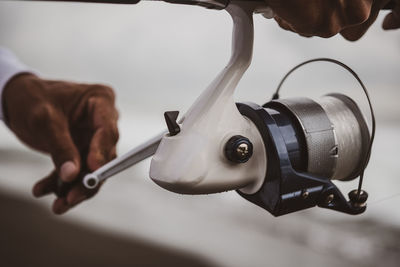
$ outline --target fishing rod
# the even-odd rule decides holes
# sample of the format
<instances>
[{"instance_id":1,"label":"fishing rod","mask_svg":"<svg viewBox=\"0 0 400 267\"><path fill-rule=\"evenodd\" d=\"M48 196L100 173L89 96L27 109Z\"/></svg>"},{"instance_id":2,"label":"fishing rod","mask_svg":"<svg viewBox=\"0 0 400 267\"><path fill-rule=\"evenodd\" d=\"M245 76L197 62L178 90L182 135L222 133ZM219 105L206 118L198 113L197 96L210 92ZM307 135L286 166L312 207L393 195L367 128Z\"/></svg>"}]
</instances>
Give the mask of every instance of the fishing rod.
<instances>
[{"instance_id":1,"label":"fishing rod","mask_svg":"<svg viewBox=\"0 0 400 267\"><path fill-rule=\"evenodd\" d=\"M355 215L365 212L368 195L362 188L364 172L369 162L376 129L373 107L367 89L359 77L350 67L336 60L324 58L310 60L296 66L283 78L271 100L263 105L245 102L235 104L234 93L241 78L251 63L254 37L253 14L260 13L272 19L273 13L266 1L206 0L165 0L164 2L202 6L210 9L225 10L229 13L233 21L232 54L227 66L223 69L183 116L178 121L179 111L168 111L163 114L168 130L159 134L125 154L113 160L92 173L87 174L81 181L88 190L94 190L105 180L151 156L150 177L156 184L170 191L183 194L207 194L235 190L244 198L277 216L317 206ZM372 120L370 132L361 110L353 99L343 94L332 93L315 100L306 97L280 98L279 93L282 84L291 73L303 65L321 61L335 64L349 71L360 85L368 101ZM359 177L359 184L357 189L350 191L347 199L335 184L333 180L348 181ZM131 4L139 1L83 1L78 2L125 3ZM67 190L64 183L64 190L59 190L58 195L66 194Z\"/></svg>"},{"instance_id":2,"label":"fishing rod","mask_svg":"<svg viewBox=\"0 0 400 267\"><path fill-rule=\"evenodd\" d=\"M226 8L231 0L15 0L18 1L31 1L54 2L73 2L86 3L109 4L136 4L142 1L146 1L146 2L150 1L165 2L174 4L193 5L201 6L206 8L211 9L221 10ZM259 0L260 2L263 0Z\"/></svg>"},{"instance_id":3,"label":"fishing rod","mask_svg":"<svg viewBox=\"0 0 400 267\"><path fill-rule=\"evenodd\" d=\"M142 1L160 1L175 4L194 5L201 6L206 8L211 9L221 10L226 8L232 0L19 0L22 1L31 1L66 2L71 2L92 3L115 4L136 4ZM388 2L384 8L384 10L393 9L396 5L396 0L391 0L393 1ZM266 3L268 3L268 0L248 0L253 2L256 1Z\"/></svg>"},{"instance_id":4,"label":"fishing rod","mask_svg":"<svg viewBox=\"0 0 400 267\"><path fill-rule=\"evenodd\" d=\"M174 4L195 5L205 7L211 9L215 9L220 10L225 9L228 5L230 1L231 0L21 0L24 1L40 1L63 2L73 2L92 3L115 4L136 4L140 2L141 1L160 1ZM258 1L262 2L262 0Z\"/></svg>"}]
</instances>

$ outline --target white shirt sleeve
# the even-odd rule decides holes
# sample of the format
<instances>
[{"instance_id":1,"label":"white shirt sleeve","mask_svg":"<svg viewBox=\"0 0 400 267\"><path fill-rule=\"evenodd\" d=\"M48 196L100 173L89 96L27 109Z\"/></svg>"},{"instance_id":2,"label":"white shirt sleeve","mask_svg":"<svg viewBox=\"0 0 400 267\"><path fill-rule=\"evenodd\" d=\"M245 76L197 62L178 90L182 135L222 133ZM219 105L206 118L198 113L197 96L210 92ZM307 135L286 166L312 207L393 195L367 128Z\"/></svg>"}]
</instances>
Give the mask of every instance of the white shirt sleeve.
<instances>
[{"instance_id":1,"label":"white shirt sleeve","mask_svg":"<svg viewBox=\"0 0 400 267\"><path fill-rule=\"evenodd\" d=\"M2 103L3 103L2 94L4 88L9 80L16 75L22 73L32 73L34 72L21 62L18 59L12 52L5 48L0 47L0 120L3 120L4 118Z\"/></svg>"}]
</instances>

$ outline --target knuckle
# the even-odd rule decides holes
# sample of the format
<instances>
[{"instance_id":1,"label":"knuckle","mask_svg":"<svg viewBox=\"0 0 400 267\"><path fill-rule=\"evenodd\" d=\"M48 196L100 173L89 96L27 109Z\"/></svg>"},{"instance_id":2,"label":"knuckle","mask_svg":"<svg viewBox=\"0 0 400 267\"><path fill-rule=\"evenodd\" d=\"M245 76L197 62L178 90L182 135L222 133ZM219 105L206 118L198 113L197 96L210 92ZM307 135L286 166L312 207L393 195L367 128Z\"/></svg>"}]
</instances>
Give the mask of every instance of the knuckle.
<instances>
[{"instance_id":1,"label":"knuckle","mask_svg":"<svg viewBox=\"0 0 400 267\"><path fill-rule=\"evenodd\" d=\"M348 41L354 42L355 41L359 40L362 36L362 34L358 33L343 31L345 32L341 32L341 35Z\"/></svg>"},{"instance_id":2,"label":"knuckle","mask_svg":"<svg viewBox=\"0 0 400 267\"><path fill-rule=\"evenodd\" d=\"M43 103L38 105L33 109L31 110L30 115L30 122L32 127L34 128L43 127L47 127L54 113L54 109L51 104L47 103Z\"/></svg>"},{"instance_id":3,"label":"knuckle","mask_svg":"<svg viewBox=\"0 0 400 267\"><path fill-rule=\"evenodd\" d=\"M322 16L317 17L319 18L315 17L307 21L307 23L300 25L295 25L294 30L298 33L303 36L311 37L312 36L317 36L325 38L331 37L338 33L340 31L339 30L334 22L329 18Z\"/></svg>"},{"instance_id":4,"label":"knuckle","mask_svg":"<svg viewBox=\"0 0 400 267\"><path fill-rule=\"evenodd\" d=\"M339 32L341 28L340 24L336 18L330 13L327 13L317 19L316 20L314 26L314 34L324 38L328 38L331 37L335 35Z\"/></svg>"},{"instance_id":5,"label":"knuckle","mask_svg":"<svg viewBox=\"0 0 400 267\"><path fill-rule=\"evenodd\" d=\"M308 16L308 20L306 24L303 25L303 33L319 36L325 38L329 38L337 34L349 26L361 24L369 19L371 11L371 1L361 0L353 2L350 6L342 7L337 9L333 8L321 8L319 11L321 12L313 12L313 15Z\"/></svg>"},{"instance_id":6,"label":"knuckle","mask_svg":"<svg viewBox=\"0 0 400 267\"><path fill-rule=\"evenodd\" d=\"M340 30L341 29L333 25L329 25L329 26L325 28L325 30L319 33L319 36L323 38L328 38L332 37L338 33L339 33Z\"/></svg>"},{"instance_id":7,"label":"knuckle","mask_svg":"<svg viewBox=\"0 0 400 267\"><path fill-rule=\"evenodd\" d=\"M116 123L119 119L119 113L117 109L114 109L114 120Z\"/></svg>"},{"instance_id":8,"label":"knuckle","mask_svg":"<svg viewBox=\"0 0 400 267\"><path fill-rule=\"evenodd\" d=\"M111 140L115 145L118 142L119 138L119 131L117 126L115 125L114 125L110 127L110 136Z\"/></svg>"},{"instance_id":9,"label":"knuckle","mask_svg":"<svg viewBox=\"0 0 400 267\"><path fill-rule=\"evenodd\" d=\"M351 9L351 13L350 11L348 17L348 24L351 25L360 24L364 22L369 18L371 11L371 4L367 3L370 1L367 1L367 2L363 0L364 1L359 1L358 6L358 8Z\"/></svg>"},{"instance_id":10,"label":"knuckle","mask_svg":"<svg viewBox=\"0 0 400 267\"><path fill-rule=\"evenodd\" d=\"M102 96L113 101L115 100L115 94L113 89L109 86L98 84L93 84L95 85L91 85L89 89L94 92L95 95Z\"/></svg>"},{"instance_id":11,"label":"knuckle","mask_svg":"<svg viewBox=\"0 0 400 267\"><path fill-rule=\"evenodd\" d=\"M324 38L329 38L335 35L340 32L341 28L340 24L334 19L330 17L332 16L319 16L321 17L315 19L308 27L307 31L305 33L312 35L318 36Z\"/></svg>"}]
</instances>

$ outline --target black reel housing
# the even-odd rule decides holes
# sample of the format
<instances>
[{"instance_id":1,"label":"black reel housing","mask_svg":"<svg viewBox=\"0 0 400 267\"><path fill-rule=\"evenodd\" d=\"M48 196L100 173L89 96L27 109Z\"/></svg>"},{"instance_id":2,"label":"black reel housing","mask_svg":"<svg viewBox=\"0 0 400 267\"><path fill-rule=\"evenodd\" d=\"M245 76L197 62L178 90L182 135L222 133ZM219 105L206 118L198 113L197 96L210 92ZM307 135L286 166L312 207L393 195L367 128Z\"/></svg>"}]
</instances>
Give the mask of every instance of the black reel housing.
<instances>
[{"instance_id":1,"label":"black reel housing","mask_svg":"<svg viewBox=\"0 0 400 267\"><path fill-rule=\"evenodd\" d=\"M237 191L241 196L253 203L265 209L275 216L278 216L305 209L312 207L317 206L355 215L362 213L366 210L366 205L367 193L363 191L356 197L357 189L349 193L349 202L331 180L331 177L311 174L307 172L308 158L308 153L303 129L290 110L288 110L274 101L271 101L262 107L252 103L236 103L240 113L250 119L257 127L263 139L267 156L267 166L266 177L264 183L259 191L250 195ZM366 156L366 151L364 151L360 164L356 169L346 180L353 179L358 176L363 169L363 163ZM366 142L370 142L368 134Z\"/></svg>"}]
</instances>

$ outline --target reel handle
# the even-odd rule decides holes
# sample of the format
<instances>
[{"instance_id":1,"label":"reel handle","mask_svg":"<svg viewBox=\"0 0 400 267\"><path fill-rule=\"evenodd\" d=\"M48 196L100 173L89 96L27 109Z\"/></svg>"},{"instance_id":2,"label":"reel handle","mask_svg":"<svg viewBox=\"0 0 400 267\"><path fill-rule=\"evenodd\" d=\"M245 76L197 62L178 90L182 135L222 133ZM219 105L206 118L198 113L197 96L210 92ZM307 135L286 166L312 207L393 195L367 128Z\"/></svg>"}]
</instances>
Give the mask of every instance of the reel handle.
<instances>
[{"instance_id":1,"label":"reel handle","mask_svg":"<svg viewBox=\"0 0 400 267\"><path fill-rule=\"evenodd\" d=\"M166 132L163 132L150 139L144 143L136 147L125 154L116 158L98 169L95 172L87 174L83 179L83 183L86 188L91 189L95 188L102 182L108 178L117 174L122 171L143 160L153 155L156 151L162 138Z\"/></svg>"}]
</instances>

